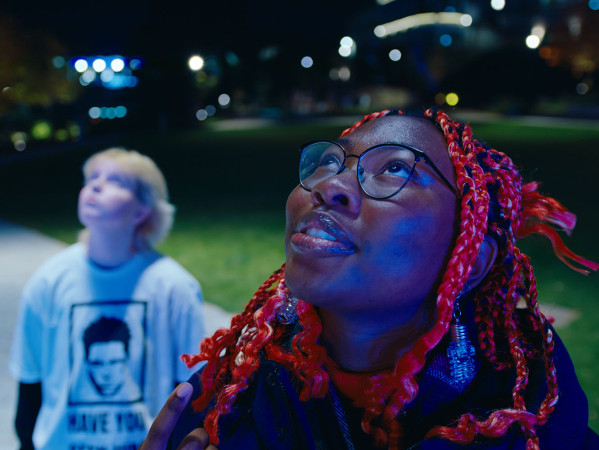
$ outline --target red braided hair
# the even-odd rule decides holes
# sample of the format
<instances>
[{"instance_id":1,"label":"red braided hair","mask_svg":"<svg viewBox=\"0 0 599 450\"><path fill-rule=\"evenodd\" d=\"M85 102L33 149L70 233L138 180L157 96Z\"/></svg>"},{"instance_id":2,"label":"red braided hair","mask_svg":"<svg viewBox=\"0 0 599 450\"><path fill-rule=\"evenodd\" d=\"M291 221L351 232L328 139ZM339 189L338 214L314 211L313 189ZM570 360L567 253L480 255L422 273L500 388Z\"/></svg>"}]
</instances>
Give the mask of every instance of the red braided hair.
<instances>
[{"instance_id":1,"label":"red braided hair","mask_svg":"<svg viewBox=\"0 0 599 450\"><path fill-rule=\"evenodd\" d=\"M428 109L423 115L439 126L445 137L450 158L455 168L458 188L462 194L459 232L447 268L437 292L437 317L435 322L396 363L391 374L375 375L370 380L368 391L369 402L363 412L362 429L373 436L377 447L401 448L403 431L397 415L418 395L418 385L415 377L424 367L427 354L438 345L449 329L455 299L467 280L486 234L493 236L499 243L499 253L493 266L476 294L475 320L479 330L479 346L486 358L499 370L515 368L516 380L512 392L512 408L495 411L486 418L478 418L466 411L453 426L439 426L429 431L426 437L437 436L459 443L471 443L477 434L492 438L501 436L516 422L528 438L527 449L539 448L535 426L545 424L558 399L557 380L552 356L553 340L537 301L536 280L528 258L516 247L516 239L538 232L549 238L558 257L574 270L589 273L573 263L598 271L599 265L578 256L567 248L551 224L570 234L576 217L555 200L538 194L538 183L522 184L520 175L509 157L478 142L467 124L456 122L439 109ZM194 409L204 410L213 402L204 424L212 443L218 444L218 420L221 414L228 413L240 392L246 389L259 364L259 352L265 352L266 357L281 364L301 382L300 400L304 401L327 394L329 377L324 368L326 352L318 343L322 325L315 308L300 300L296 308L301 331L292 338L291 350L286 350L291 327L279 323L274 316L287 297L283 265L257 291L242 313L233 317L230 329L222 329L202 342L199 356L184 355L183 359L190 367L201 361L208 361L201 375L203 393L195 400ZM528 381L529 358L543 358L548 392L538 411L528 411L523 394ZM533 339L525 336L515 312L516 306L523 299L528 311L526 319L538 335ZM343 132L344 137L367 122L379 117L402 112L385 110L367 116ZM501 355L496 349L499 339L508 343L509 353ZM532 345L540 336L543 348Z\"/></svg>"}]
</instances>

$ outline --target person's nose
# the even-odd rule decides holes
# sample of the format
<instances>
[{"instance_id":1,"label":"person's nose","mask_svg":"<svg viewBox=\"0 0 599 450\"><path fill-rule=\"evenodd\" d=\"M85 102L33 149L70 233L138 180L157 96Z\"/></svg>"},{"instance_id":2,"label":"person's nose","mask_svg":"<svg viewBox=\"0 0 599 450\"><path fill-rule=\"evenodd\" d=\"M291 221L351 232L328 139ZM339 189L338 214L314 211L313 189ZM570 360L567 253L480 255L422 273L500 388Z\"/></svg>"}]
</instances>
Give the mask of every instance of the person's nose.
<instances>
[{"instance_id":1,"label":"person's nose","mask_svg":"<svg viewBox=\"0 0 599 450\"><path fill-rule=\"evenodd\" d=\"M358 182L355 170L345 168L341 173L324 180L315 186L311 192L311 196L316 204L323 204L334 207L343 209L352 213L357 213L360 211L363 194Z\"/></svg>"},{"instance_id":2,"label":"person's nose","mask_svg":"<svg viewBox=\"0 0 599 450\"><path fill-rule=\"evenodd\" d=\"M102 188L103 182L100 177L97 177L87 182L88 186L89 185L93 192L100 192Z\"/></svg>"}]
</instances>

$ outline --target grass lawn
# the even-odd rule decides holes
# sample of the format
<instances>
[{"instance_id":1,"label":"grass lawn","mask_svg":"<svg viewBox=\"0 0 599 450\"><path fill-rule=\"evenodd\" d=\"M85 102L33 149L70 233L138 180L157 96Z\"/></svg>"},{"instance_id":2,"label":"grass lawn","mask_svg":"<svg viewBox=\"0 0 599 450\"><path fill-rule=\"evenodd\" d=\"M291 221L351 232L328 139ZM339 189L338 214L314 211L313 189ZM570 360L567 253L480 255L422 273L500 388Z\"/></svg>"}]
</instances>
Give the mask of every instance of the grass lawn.
<instances>
[{"instance_id":1,"label":"grass lawn","mask_svg":"<svg viewBox=\"0 0 599 450\"><path fill-rule=\"evenodd\" d=\"M336 138L344 125L318 125L305 123L264 129L224 131L204 129L166 134L129 135L108 143L80 145L73 149L56 152L39 152L40 157L0 161L0 217L36 229L68 243L74 242L79 225L76 218L76 198L81 183L80 168L85 158L95 151L116 144L137 149L152 156L163 170L169 183L172 201L178 208L175 226L170 236L160 249L178 260L201 281L206 299L232 312L238 312L263 280L284 262L284 204L288 193L296 184L297 149L301 143L317 138ZM512 119L492 124L473 122L475 134L511 156L521 166L526 180L543 180L543 191L562 201L580 217L577 228L567 243L574 251L599 262L599 239L595 228L599 218L596 197L599 192L599 126L550 127L524 124ZM592 427L599 432L599 386L595 380L599 362L599 279L597 274L586 277L573 272L553 257L547 244L543 240L534 238L521 244L532 259L537 275L541 303L549 303L576 309L582 313L579 319L558 331L569 349L582 384L589 398Z\"/></svg>"}]
</instances>

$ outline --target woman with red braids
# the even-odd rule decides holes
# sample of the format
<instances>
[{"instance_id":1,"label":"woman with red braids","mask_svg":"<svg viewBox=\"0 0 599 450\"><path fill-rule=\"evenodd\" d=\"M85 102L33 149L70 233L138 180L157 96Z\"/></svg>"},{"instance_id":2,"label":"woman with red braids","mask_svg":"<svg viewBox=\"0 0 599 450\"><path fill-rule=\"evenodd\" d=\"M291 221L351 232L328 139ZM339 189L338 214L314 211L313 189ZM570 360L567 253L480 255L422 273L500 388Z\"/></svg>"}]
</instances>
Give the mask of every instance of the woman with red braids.
<instances>
[{"instance_id":1,"label":"woman with red braids","mask_svg":"<svg viewBox=\"0 0 599 450\"><path fill-rule=\"evenodd\" d=\"M549 238L559 259L582 274L599 266L567 250L555 228L571 232L576 218L554 199L540 195L536 182L523 185L519 172L508 157L473 138L469 125L456 122L440 110L428 109L420 118L394 110L371 114L347 130L335 141L314 141L303 146L300 161L300 183L287 198L286 263L260 287L243 312L232 319L231 329L222 329L202 342L199 356L184 356L189 366L206 360L203 370L174 391L143 445L144 449L164 448L168 436L173 449L182 443L198 448L242 449L444 449L469 447L483 449L570 449L599 448L599 437L588 428L588 406L565 348L539 308L535 278L528 258L517 246L517 239L537 232Z\"/></svg>"}]
</instances>

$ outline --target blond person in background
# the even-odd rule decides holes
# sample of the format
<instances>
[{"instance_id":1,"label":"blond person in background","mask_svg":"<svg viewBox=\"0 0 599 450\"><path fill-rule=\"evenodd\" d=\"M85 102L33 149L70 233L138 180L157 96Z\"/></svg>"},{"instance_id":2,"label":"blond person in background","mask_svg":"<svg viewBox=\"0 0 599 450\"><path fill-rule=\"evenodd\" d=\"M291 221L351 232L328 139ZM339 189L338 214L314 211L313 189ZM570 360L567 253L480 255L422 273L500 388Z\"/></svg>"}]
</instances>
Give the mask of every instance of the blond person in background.
<instances>
[{"instance_id":1,"label":"blond person in background","mask_svg":"<svg viewBox=\"0 0 599 450\"><path fill-rule=\"evenodd\" d=\"M150 158L135 151L112 148L93 155L83 166L84 184L79 194L78 217L84 228L78 242L52 257L37 270L24 289L10 357L10 371L19 382L19 397L15 424L22 448L57 449L87 448L90 443L99 448L137 448L145 437L149 424L176 384L189 378L191 371L178 359L182 353L195 351L204 334L202 289L196 279L174 260L157 252L153 247L167 236L173 222L174 208L168 201L166 182L160 170Z\"/></svg>"}]
</instances>

